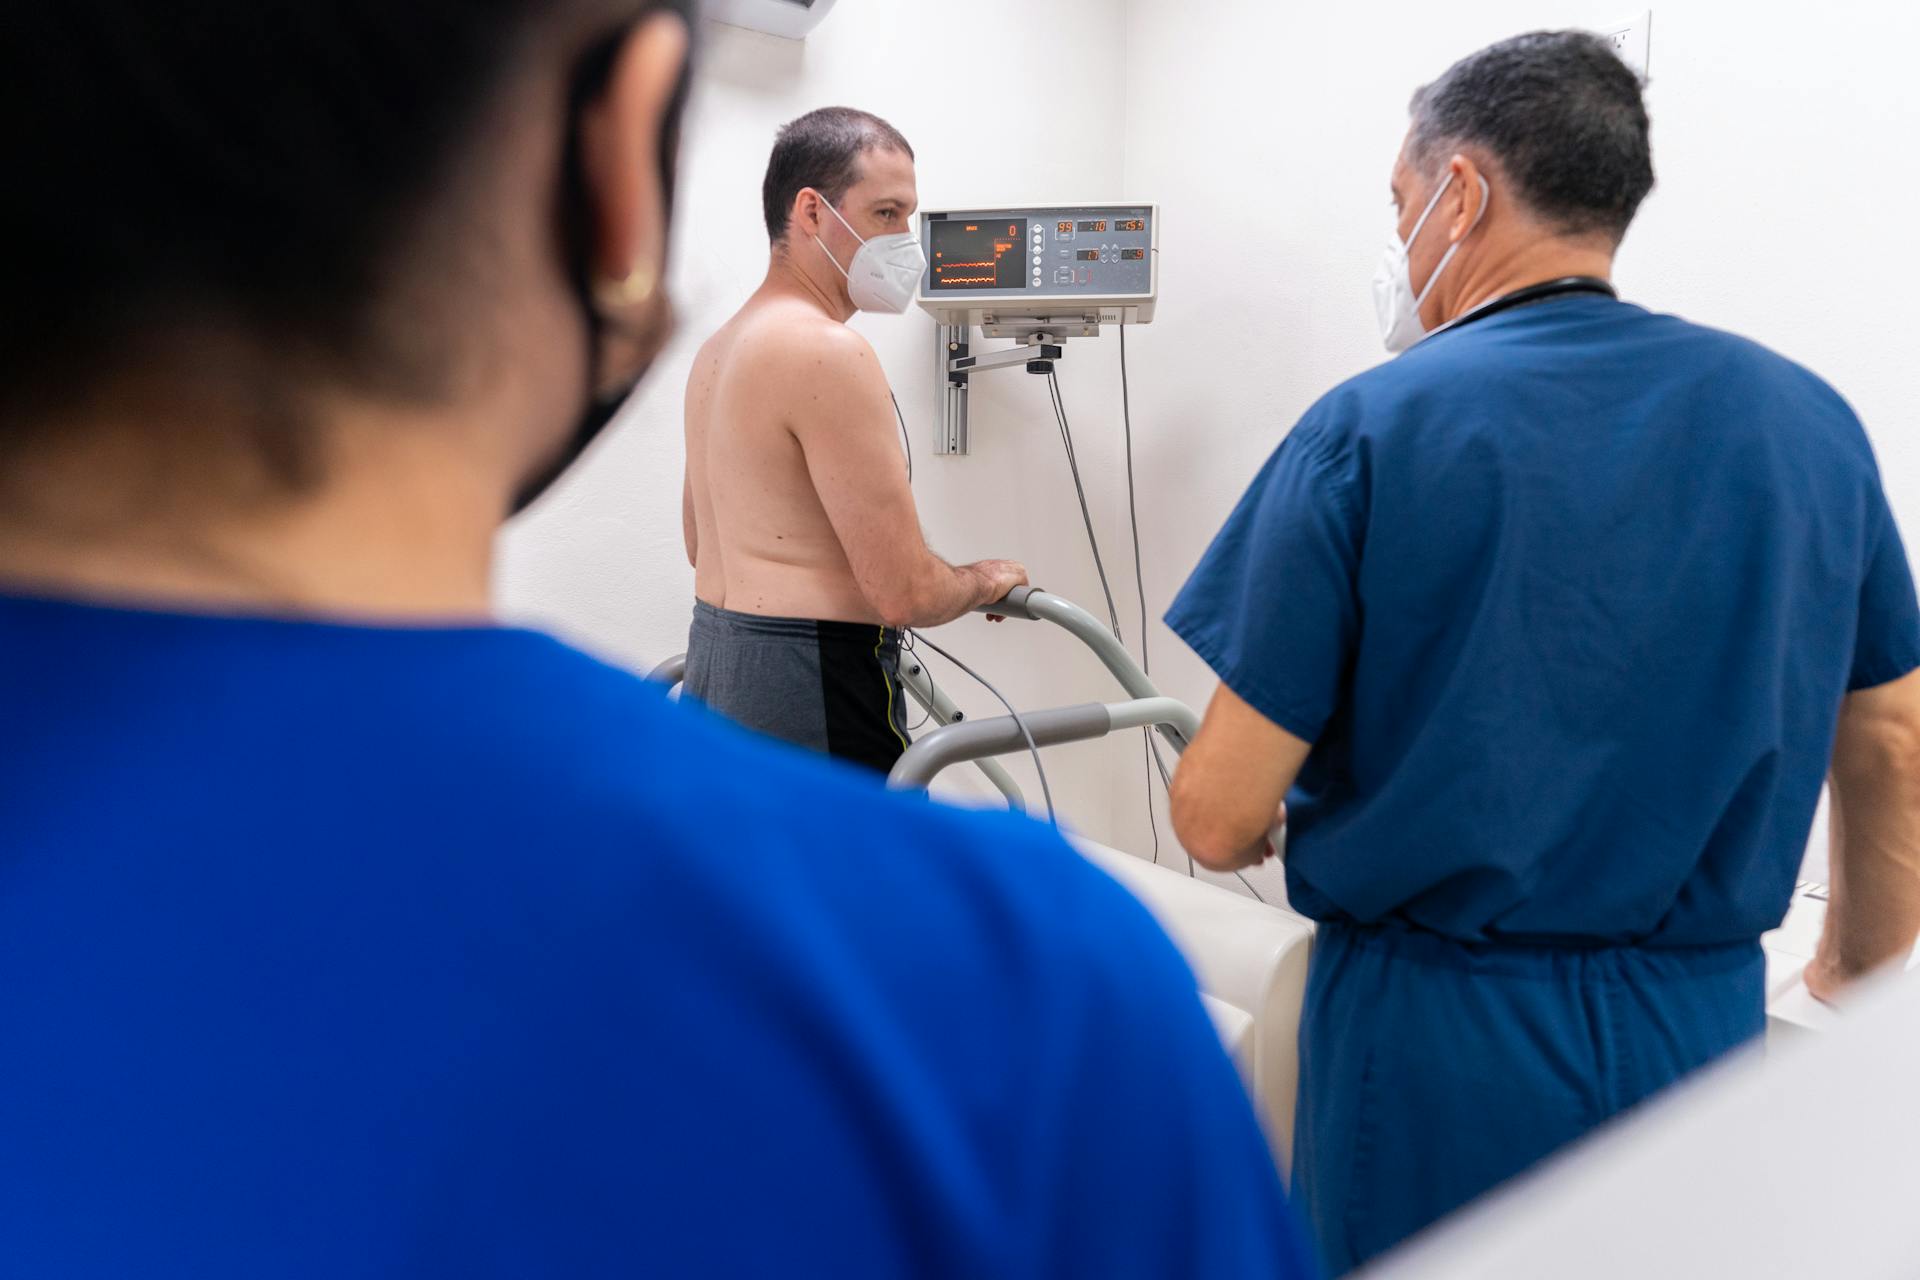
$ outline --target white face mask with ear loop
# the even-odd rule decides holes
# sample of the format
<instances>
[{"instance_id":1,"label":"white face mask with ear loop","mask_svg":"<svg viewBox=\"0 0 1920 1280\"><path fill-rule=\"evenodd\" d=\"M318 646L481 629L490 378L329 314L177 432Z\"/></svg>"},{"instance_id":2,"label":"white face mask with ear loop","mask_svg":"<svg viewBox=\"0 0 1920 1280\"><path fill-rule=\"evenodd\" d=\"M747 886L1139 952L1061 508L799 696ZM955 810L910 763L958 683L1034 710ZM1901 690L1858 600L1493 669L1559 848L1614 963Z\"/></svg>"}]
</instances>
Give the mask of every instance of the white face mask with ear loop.
<instances>
[{"instance_id":1,"label":"white face mask with ear loop","mask_svg":"<svg viewBox=\"0 0 1920 1280\"><path fill-rule=\"evenodd\" d=\"M916 235L906 232L863 239L832 204L816 191L829 211L862 243L848 266L842 266L816 234L815 241L848 281L849 297L855 307L862 311L901 315L908 309L917 293L927 262Z\"/></svg>"},{"instance_id":2,"label":"white face mask with ear loop","mask_svg":"<svg viewBox=\"0 0 1920 1280\"><path fill-rule=\"evenodd\" d=\"M1430 200L1405 243L1392 231L1373 281L1374 302L1384 344L1389 353L1397 355L1413 347L1430 334L1420 316L1422 306L1466 237L1451 244L1417 296L1411 282L1410 249L1454 178L1451 171ZM1479 177L1483 200L1469 234L1485 216L1491 189L1484 176Z\"/></svg>"}]
</instances>

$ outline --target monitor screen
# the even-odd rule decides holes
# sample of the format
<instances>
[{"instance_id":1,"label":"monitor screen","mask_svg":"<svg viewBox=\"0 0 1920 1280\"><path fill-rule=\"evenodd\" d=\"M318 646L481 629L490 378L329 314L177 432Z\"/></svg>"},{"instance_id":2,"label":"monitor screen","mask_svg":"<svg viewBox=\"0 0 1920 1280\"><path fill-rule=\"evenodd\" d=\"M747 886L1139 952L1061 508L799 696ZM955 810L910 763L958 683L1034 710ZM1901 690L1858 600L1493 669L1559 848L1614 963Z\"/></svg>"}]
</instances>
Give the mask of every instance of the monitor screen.
<instances>
[{"instance_id":1,"label":"monitor screen","mask_svg":"<svg viewBox=\"0 0 1920 1280\"><path fill-rule=\"evenodd\" d=\"M1004 290L1025 289L1028 275L1027 221L1023 219L983 223L953 219L930 222L931 291Z\"/></svg>"}]
</instances>

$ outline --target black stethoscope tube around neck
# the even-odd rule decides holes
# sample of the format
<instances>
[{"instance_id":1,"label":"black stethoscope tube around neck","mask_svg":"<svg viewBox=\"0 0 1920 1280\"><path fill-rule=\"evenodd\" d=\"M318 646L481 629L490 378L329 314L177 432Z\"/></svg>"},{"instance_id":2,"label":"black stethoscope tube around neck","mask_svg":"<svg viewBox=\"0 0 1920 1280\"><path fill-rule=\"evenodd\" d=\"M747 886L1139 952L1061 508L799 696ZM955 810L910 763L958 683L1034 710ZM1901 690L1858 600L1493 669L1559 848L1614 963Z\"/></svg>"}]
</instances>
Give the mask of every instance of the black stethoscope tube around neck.
<instances>
[{"instance_id":1,"label":"black stethoscope tube around neck","mask_svg":"<svg viewBox=\"0 0 1920 1280\"><path fill-rule=\"evenodd\" d=\"M1500 313L1557 296L1579 293L1591 293L1617 299L1618 295L1613 285L1604 279L1590 276L1570 276L1527 286L1486 302L1433 332L1435 336L1455 330Z\"/></svg>"}]
</instances>

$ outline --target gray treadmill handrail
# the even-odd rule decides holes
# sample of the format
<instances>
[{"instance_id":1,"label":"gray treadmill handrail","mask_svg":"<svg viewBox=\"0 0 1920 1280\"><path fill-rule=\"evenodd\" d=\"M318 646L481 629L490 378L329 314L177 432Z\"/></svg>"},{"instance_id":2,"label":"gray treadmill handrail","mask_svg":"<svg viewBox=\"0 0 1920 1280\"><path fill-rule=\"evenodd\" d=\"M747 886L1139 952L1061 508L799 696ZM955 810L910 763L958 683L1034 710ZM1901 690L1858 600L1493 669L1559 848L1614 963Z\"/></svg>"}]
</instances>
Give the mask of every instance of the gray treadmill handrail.
<instances>
[{"instance_id":1,"label":"gray treadmill handrail","mask_svg":"<svg viewBox=\"0 0 1920 1280\"><path fill-rule=\"evenodd\" d=\"M1027 733L1031 733L1034 747L1044 747L1099 738L1116 731L1151 726L1171 729L1188 739L1197 731L1198 718L1191 708L1173 698L1154 697L1113 704L1094 703L1023 713L1018 722L1010 715L952 724L922 735L900 758L889 775L888 785L897 789L924 788L943 770L956 764L1028 751Z\"/></svg>"},{"instance_id":2,"label":"gray treadmill handrail","mask_svg":"<svg viewBox=\"0 0 1920 1280\"><path fill-rule=\"evenodd\" d=\"M903 670L901 677L903 687L944 726L955 720L959 713L950 700L921 674L918 679ZM983 756L976 759L977 766L990 782L1008 801L1010 808L1022 812L1027 811L1023 791L994 759ZM649 672L647 679L662 682L670 689L683 684L687 663L687 655L683 653L666 658Z\"/></svg>"},{"instance_id":3,"label":"gray treadmill handrail","mask_svg":"<svg viewBox=\"0 0 1920 1280\"><path fill-rule=\"evenodd\" d=\"M1034 594L1045 594L1038 588L1029 585L1015 588L1000 600L976 607L972 612L1001 617L1011 617L1029 621L1037 620L1034 614L1028 611L1027 603Z\"/></svg>"},{"instance_id":4,"label":"gray treadmill handrail","mask_svg":"<svg viewBox=\"0 0 1920 1280\"><path fill-rule=\"evenodd\" d=\"M956 763L1028 750L1027 736L1011 715L951 724L922 735L903 753L889 774L888 785L897 788L923 788L940 772ZM1021 715L1036 748L1106 736L1111 731L1112 719L1106 704L1092 703L1068 707L1044 709Z\"/></svg>"},{"instance_id":5,"label":"gray treadmill handrail","mask_svg":"<svg viewBox=\"0 0 1920 1280\"><path fill-rule=\"evenodd\" d=\"M1002 600L975 610L981 613L1033 621L1048 621L1067 631L1093 650L1130 697L1137 699L1161 697L1161 692L1105 624L1073 602L1038 588L1018 587ZM1191 731L1168 725L1162 727L1162 734L1177 751L1183 751L1193 735Z\"/></svg>"},{"instance_id":6,"label":"gray treadmill handrail","mask_svg":"<svg viewBox=\"0 0 1920 1280\"><path fill-rule=\"evenodd\" d=\"M899 673L901 683L911 697L927 711L938 727L965 722L965 718L949 697L935 684L927 673L925 665L916 655L903 655ZM1023 791L994 759L982 758L975 762L980 771L1008 802L1010 808L1024 813L1027 807Z\"/></svg>"}]
</instances>

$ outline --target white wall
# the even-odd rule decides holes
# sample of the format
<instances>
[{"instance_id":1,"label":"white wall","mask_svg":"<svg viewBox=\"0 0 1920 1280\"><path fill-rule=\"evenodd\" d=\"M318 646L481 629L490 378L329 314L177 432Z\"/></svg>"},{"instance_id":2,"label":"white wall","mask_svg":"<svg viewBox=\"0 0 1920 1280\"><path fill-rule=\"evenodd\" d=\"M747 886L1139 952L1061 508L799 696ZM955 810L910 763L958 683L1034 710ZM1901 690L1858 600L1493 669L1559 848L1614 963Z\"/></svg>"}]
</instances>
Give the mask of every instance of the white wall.
<instances>
[{"instance_id":1,"label":"white wall","mask_svg":"<svg viewBox=\"0 0 1920 1280\"><path fill-rule=\"evenodd\" d=\"M691 582L679 549L679 387L692 349L749 291L765 261L756 190L774 127L809 107L844 101L891 117L917 145L924 205L1123 198L1163 204L1162 300L1156 323L1129 335L1148 601L1156 619L1267 452L1320 392L1381 358L1367 286L1387 227L1387 178L1412 88L1487 41L1541 26L1596 26L1628 15L1641 0L1472 0L1436 6L1361 0L1312 7L1265 0L971 0L963 21L994 41L992 59L950 61L924 51L952 47L953 9L916 0L846 0L805 46L713 27L691 139L679 242L683 333L639 404L591 464L503 540L502 604L510 614L541 619L634 666L681 649ZM1618 277L1627 298L1752 335L1821 372L1855 403L1871 429L1910 544L1920 541L1920 385L1916 385L1916 169L1911 158L1920 123L1909 67L1920 24L1913 7L1851 3L1812 11L1775 0L1675 0L1654 8L1651 105L1659 186L1624 248ZM994 373L975 391L973 458L929 457L933 379L928 322L916 317L858 321L880 349L914 430L923 518L937 546L953 559L1006 554L1027 560L1037 580L1099 611L1099 597L1039 379ZM1115 340L1072 344L1060 371L1128 637L1136 628L1125 515ZM941 635L1025 706L1109 697L1111 686L1062 635L968 619ZM1063 809L1089 834L1143 853L1148 847L1138 740L1133 738L1049 755ZM1156 620L1150 639L1168 692L1203 703L1212 680ZM989 713L991 701L967 689L962 705Z\"/></svg>"}]
</instances>

